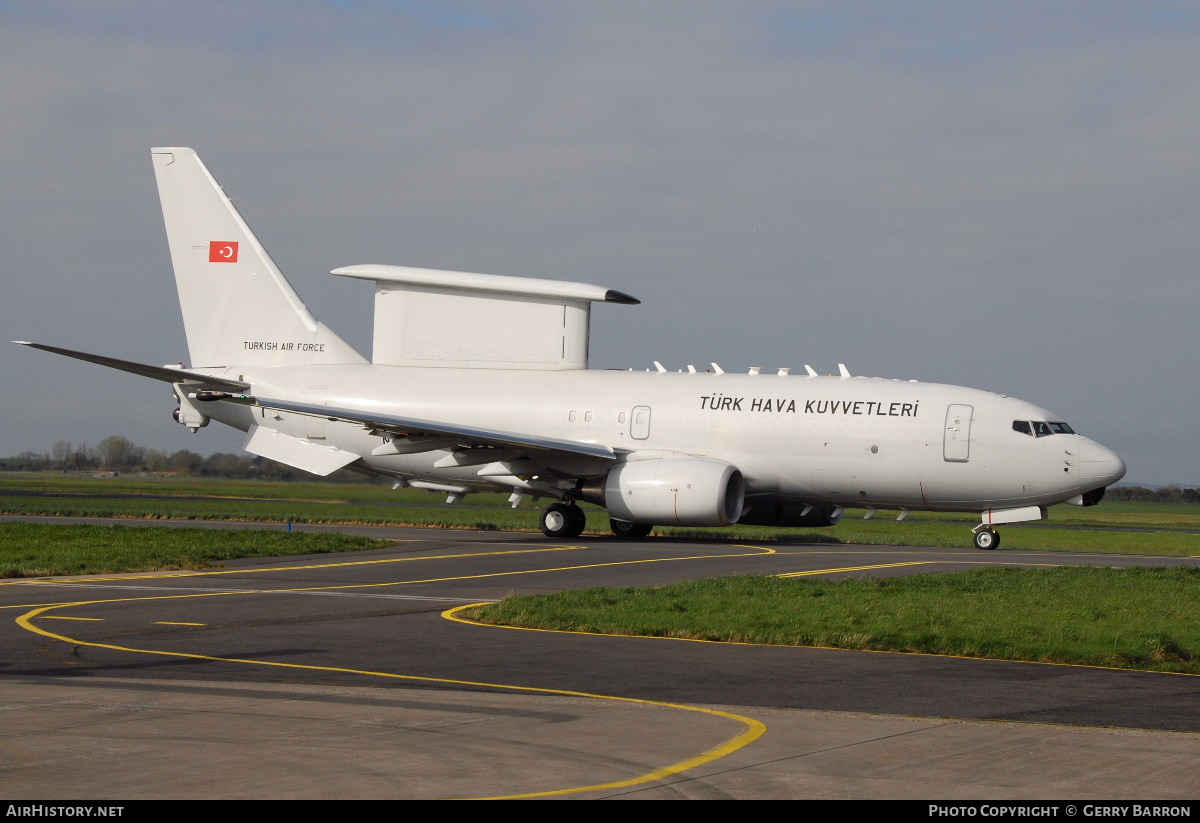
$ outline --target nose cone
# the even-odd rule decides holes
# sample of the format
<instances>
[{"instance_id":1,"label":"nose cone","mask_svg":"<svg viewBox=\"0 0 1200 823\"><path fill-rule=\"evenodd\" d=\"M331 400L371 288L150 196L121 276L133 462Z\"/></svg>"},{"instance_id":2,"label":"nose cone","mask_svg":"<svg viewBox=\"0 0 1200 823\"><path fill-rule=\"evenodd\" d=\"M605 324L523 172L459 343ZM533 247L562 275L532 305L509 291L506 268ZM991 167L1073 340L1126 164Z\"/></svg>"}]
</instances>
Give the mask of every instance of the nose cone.
<instances>
[{"instance_id":1,"label":"nose cone","mask_svg":"<svg viewBox=\"0 0 1200 823\"><path fill-rule=\"evenodd\" d=\"M1126 474L1127 468L1123 460L1114 452L1094 441L1084 438L1083 442L1078 454L1079 470L1083 488L1088 489L1105 487L1118 481Z\"/></svg>"}]
</instances>

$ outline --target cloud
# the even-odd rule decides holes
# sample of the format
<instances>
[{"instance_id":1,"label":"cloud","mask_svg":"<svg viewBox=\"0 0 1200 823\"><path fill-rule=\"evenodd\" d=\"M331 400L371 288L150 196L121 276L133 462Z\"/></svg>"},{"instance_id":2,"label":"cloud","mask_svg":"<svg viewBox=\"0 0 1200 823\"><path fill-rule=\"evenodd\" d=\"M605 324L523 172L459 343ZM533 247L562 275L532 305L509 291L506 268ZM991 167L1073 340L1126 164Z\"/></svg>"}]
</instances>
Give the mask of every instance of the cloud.
<instances>
[{"instance_id":1,"label":"cloud","mask_svg":"<svg viewBox=\"0 0 1200 823\"><path fill-rule=\"evenodd\" d=\"M594 317L594 363L609 366L719 361L727 368L850 364L853 371L995 388L1049 406L1101 441L1133 453L1130 480L1197 482L1191 463L1172 443L1189 441L1187 376L1191 370L1200 149L1197 20L1184 5L1159 4L1152 12L1125 4L769 3L313 3L274 4L22 3L1 5L0 164L7 226L3 323L10 334L152 362L178 360L182 339L148 156L150 145L196 146L315 313L361 349L369 348L370 290L324 274L337 265L383 262L597 282L641 297L639 308L600 307ZM114 417L132 424L121 433L147 445L207 449L181 437L145 387L146 407L124 416L110 376L23 350L0 351L9 424L0 438L3 453L110 434ZM16 395L71 409L48 432L33 407L12 407ZM1159 408L1157 442L1124 409Z\"/></svg>"}]
</instances>

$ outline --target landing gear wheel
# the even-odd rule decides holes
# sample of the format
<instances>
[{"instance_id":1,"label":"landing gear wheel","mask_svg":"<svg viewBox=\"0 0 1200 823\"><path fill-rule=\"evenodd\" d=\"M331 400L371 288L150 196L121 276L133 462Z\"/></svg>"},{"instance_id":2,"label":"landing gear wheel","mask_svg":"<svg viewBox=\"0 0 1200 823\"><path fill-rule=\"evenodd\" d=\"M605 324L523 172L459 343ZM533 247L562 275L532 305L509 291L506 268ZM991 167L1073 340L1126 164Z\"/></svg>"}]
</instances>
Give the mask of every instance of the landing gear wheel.
<instances>
[{"instance_id":1,"label":"landing gear wheel","mask_svg":"<svg viewBox=\"0 0 1200 823\"><path fill-rule=\"evenodd\" d=\"M1000 536L996 531L989 529L982 529L974 533L974 543L977 549L984 550L995 550L1000 544Z\"/></svg>"},{"instance_id":2,"label":"landing gear wheel","mask_svg":"<svg viewBox=\"0 0 1200 823\"><path fill-rule=\"evenodd\" d=\"M541 529L547 537L559 539L567 539L579 536L583 531L586 525L586 515L578 506L571 504L556 503L549 506L542 512L540 520Z\"/></svg>"},{"instance_id":3,"label":"landing gear wheel","mask_svg":"<svg viewBox=\"0 0 1200 823\"><path fill-rule=\"evenodd\" d=\"M618 537L629 539L639 539L648 536L653 527L652 525L632 523L631 522L610 518L610 527L613 533Z\"/></svg>"}]
</instances>

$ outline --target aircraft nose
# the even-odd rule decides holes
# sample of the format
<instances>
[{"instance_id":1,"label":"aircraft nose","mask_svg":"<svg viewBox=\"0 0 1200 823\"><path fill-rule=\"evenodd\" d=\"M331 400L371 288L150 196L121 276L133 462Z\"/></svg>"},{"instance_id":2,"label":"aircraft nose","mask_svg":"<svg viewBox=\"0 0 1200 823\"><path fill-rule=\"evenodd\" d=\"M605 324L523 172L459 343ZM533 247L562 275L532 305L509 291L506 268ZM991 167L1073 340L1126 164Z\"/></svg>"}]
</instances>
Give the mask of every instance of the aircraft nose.
<instances>
[{"instance_id":1,"label":"aircraft nose","mask_svg":"<svg viewBox=\"0 0 1200 823\"><path fill-rule=\"evenodd\" d=\"M1127 468L1125 463L1116 453L1094 441L1085 440L1078 456L1081 480L1084 488L1098 488L1110 485L1120 480L1126 474Z\"/></svg>"}]
</instances>

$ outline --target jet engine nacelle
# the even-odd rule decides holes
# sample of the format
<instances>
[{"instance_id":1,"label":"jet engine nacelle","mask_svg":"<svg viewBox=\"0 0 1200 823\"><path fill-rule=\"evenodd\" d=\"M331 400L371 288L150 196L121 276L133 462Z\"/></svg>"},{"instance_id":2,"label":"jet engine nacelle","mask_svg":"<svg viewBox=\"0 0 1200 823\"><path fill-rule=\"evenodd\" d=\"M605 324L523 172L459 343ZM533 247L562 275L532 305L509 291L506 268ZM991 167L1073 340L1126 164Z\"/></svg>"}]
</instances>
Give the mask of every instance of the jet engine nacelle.
<instances>
[{"instance_id":1,"label":"jet engine nacelle","mask_svg":"<svg viewBox=\"0 0 1200 823\"><path fill-rule=\"evenodd\" d=\"M631 523L661 525L725 526L736 522L742 513L745 490L743 476L736 467L722 461L700 458L683 457L632 461L615 466L606 476L589 482L582 489L582 499L604 506L612 518Z\"/></svg>"},{"instance_id":2,"label":"jet engine nacelle","mask_svg":"<svg viewBox=\"0 0 1200 823\"><path fill-rule=\"evenodd\" d=\"M835 525L841 520L842 508L830 506L779 504L755 504L738 520L738 524L783 527L827 527Z\"/></svg>"}]
</instances>

